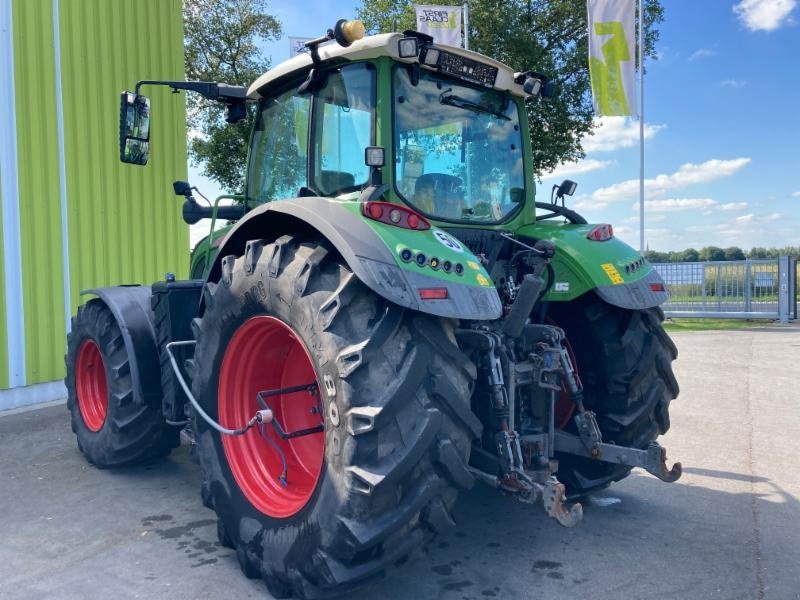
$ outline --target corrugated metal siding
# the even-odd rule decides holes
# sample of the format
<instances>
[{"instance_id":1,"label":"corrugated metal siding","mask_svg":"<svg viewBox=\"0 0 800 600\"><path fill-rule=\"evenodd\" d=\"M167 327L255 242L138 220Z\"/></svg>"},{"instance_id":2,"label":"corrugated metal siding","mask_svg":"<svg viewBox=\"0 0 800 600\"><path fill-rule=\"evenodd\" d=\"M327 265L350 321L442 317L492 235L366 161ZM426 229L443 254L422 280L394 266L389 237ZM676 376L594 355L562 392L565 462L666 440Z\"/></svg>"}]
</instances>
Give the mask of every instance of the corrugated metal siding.
<instances>
[{"instance_id":1,"label":"corrugated metal siding","mask_svg":"<svg viewBox=\"0 0 800 600\"><path fill-rule=\"evenodd\" d=\"M80 289L124 283L150 283L170 271L184 277L188 268L188 228L180 217L180 202L172 195L171 181L187 178L184 97L173 95L165 88L146 88L143 92L151 96L153 115L151 160L146 168L119 163L119 92L132 89L138 79L183 79L181 0L61 0L59 5L70 272L70 297L74 313L81 300ZM62 378L65 335L62 258L62 230L59 185L52 0L12 0L14 27L14 53L18 142L23 284L25 317L27 384ZM0 388L8 386L5 320L0 319ZM2 276L0 272L0 316L5 314Z\"/></svg>"},{"instance_id":2,"label":"corrugated metal siding","mask_svg":"<svg viewBox=\"0 0 800 600\"><path fill-rule=\"evenodd\" d=\"M63 366L65 321L63 306L62 242L60 209L55 88L55 72L53 46L52 5L50 0L15 0L12 6L14 26L14 54L16 99L19 197L25 331L26 378L29 384L63 377Z\"/></svg>"},{"instance_id":3,"label":"corrugated metal siding","mask_svg":"<svg viewBox=\"0 0 800 600\"><path fill-rule=\"evenodd\" d=\"M132 89L138 79L183 79L183 38L180 0L96 1L73 1L60 4L62 86L64 103L71 293L73 308L80 304L79 290L91 287L129 283L150 283L170 271L184 276L188 263L188 228L180 217L181 204L172 192L171 181L187 177L184 96L172 94L164 87L143 88L143 92L151 97L152 122L150 163L144 167L122 164L119 160L118 132L120 91Z\"/></svg>"},{"instance_id":4,"label":"corrugated metal siding","mask_svg":"<svg viewBox=\"0 0 800 600\"><path fill-rule=\"evenodd\" d=\"M0 390L4 389L8 387L8 361L7 342L6 321L5 316L6 312L5 305L5 275L3 265L3 261L0 260ZM0 211L0 248L3 248L3 240L2 211ZM0 192L0 206L2 206L2 195Z\"/></svg>"}]
</instances>

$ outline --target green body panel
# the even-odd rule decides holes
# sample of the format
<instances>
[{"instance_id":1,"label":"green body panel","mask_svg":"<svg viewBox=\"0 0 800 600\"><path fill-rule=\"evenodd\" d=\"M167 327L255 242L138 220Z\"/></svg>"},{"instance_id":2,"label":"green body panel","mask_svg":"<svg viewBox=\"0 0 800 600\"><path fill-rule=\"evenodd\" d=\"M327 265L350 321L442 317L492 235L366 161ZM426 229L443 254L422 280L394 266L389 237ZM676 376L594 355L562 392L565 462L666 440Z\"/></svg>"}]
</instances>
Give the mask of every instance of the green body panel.
<instances>
[{"instance_id":1,"label":"green body panel","mask_svg":"<svg viewBox=\"0 0 800 600\"><path fill-rule=\"evenodd\" d=\"M226 225L226 226L215 229L213 233L203 238L196 244L194 249L191 254L189 275L194 274L200 263L204 264L204 274L207 273L208 265L212 263L217 250L213 247L208 255L208 261L206 264L207 249L214 241L225 236L234 225Z\"/></svg>"},{"instance_id":2,"label":"green body panel","mask_svg":"<svg viewBox=\"0 0 800 600\"><path fill-rule=\"evenodd\" d=\"M489 287L493 285L488 274L479 261L465 246L438 228L422 231L410 230L376 221L362 215L360 202L354 201L331 200L362 219L379 237L386 245L391 254L396 258L397 264L403 270L426 275L456 285L465 285L479 287ZM454 272L446 273L440 268L434 269L428 264L421 267L414 261L404 262L400 257L400 253L407 248L415 255L422 252L428 259L435 258L439 260L440 264L446 260L464 265L463 275L458 275ZM460 247L460 251L452 248L438 238L437 234L448 243Z\"/></svg>"},{"instance_id":3,"label":"green body panel","mask_svg":"<svg viewBox=\"0 0 800 600\"><path fill-rule=\"evenodd\" d=\"M637 281L649 273L653 268L647 263L631 273L626 273L625 267L642 258L636 250L616 238L601 242L589 240L586 235L595 226L591 224L579 225L546 221L541 221L534 224L524 226L515 231L517 235L537 239L548 239L556 245L556 253L552 263L554 271L554 284L544 299L550 301L566 301L574 299L594 288L603 286L616 285ZM555 283L568 283L568 290L557 290Z\"/></svg>"},{"instance_id":4,"label":"green body panel","mask_svg":"<svg viewBox=\"0 0 800 600\"><path fill-rule=\"evenodd\" d=\"M16 112L22 288L25 311L24 320L26 382L33 383L57 379L63 376L64 364L63 332L66 326L62 291L64 287L61 214L59 195L60 178L57 136L57 116L56 95L42 90L52 90L55 77L55 57L50 44L43 44L42 35L51 40L53 28L52 4L46 1L14 0L13 5L15 94Z\"/></svg>"}]
</instances>

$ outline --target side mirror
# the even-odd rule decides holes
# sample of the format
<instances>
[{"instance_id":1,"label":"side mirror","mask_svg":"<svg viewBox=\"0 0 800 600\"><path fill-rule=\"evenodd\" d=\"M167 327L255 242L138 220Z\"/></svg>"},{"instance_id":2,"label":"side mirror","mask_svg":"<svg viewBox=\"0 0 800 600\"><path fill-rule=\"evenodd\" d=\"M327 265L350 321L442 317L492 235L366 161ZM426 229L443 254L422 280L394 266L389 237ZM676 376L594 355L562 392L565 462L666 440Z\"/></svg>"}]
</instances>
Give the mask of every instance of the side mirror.
<instances>
[{"instance_id":1,"label":"side mirror","mask_svg":"<svg viewBox=\"0 0 800 600\"><path fill-rule=\"evenodd\" d=\"M576 190L577 186L576 182L569 180L564 180L558 187L557 197L562 197L565 195L572 196Z\"/></svg>"},{"instance_id":2,"label":"side mirror","mask_svg":"<svg viewBox=\"0 0 800 600\"><path fill-rule=\"evenodd\" d=\"M150 99L144 96L124 91L121 95L120 124L120 160L125 163L143 165L147 164L149 156L150 122Z\"/></svg>"}]
</instances>

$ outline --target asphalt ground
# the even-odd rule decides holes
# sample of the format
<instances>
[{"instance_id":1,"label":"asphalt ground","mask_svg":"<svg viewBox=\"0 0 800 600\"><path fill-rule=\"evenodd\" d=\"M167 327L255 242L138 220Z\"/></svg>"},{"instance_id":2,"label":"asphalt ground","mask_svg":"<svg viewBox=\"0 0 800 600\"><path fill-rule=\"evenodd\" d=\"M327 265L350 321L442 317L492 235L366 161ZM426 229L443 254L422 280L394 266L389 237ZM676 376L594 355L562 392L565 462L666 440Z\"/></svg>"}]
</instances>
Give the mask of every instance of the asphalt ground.
<instances>
[{"instance_id":1,"label":"asphalt ground","mask_svg":"<svg viewBox=\"0 0 800 600\"><path fill-rule=\"evenodd\" d=\"M565 530L537 509L479 485L461 496L455 512L460 526L453 534L436 540L426 551L381 582L352 595L358 598L427 599L546 598L641 599L800 599L800 395L797 384L800 360L800 327L774 329L684 333L673 336L681 353L675 369L683 392L672 406L672 430L662 438L672 460L682 460L685 474L679 482L667 485L638 470L585 506L583 523ZM217 544L214 514L202 506L199 495L199 473L185 446L155 465L104 472L88 465L77 449L64 404L0 417L0 599L269 598L263 582L244 578L231 551Z\"/></svg>"}]
</instances>

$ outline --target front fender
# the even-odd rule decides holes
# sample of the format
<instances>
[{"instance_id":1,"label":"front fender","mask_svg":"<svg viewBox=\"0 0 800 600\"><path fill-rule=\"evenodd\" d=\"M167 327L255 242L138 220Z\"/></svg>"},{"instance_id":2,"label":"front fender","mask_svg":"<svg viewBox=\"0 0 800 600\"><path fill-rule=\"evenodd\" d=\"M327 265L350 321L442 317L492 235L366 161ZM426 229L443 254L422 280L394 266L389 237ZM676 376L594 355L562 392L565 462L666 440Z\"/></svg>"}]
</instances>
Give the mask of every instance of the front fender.
<instances>
[{"instance_id":1,"label":"front fender","mask_svg":"<svg viewBox=\"0 0 800 600\"><path fill-rule=\"evenodd\" d=\"M124 285L107 288L95 288L81 291L80 295L93 295L98 297L111 311L121 331L129 362L134 402L144 406L160 406L162 396L161 371L151 304L151 290L150 286Z\"/></svg>"},{"instance_id":2,"label":"front fender","mask_svg":"<svg viewBox=\"0 0 800 600\"><path fill-rule=\"evenodd\" d=\"M360 214L360 202L314 197L267 202L251 211L233 227L222 242L208 274L208 280L216 281L220 279L222 258L231 254L242 254L248 240L257 239L274 240L283 235L310 234L328 241L338 252L355 275L375 293L398 305L422 312L444 317L475 320L497 319L503 311L497 291L477 258L450 235L434 227L427 231L408 230L368 219ZM439 267L432 267L431 258L436 258L439 266L447 260L463 265L463 274L446 273ZM421 299L420 290L426 288L447 288L447 299ZM415 257L422 253L427 259L422 266L415 261L405 262L399 256L403 249L410 249Z\"/></svg>"},{"instance_id":3,"label":"front fender","mask_svg":"<svg viewBox=\"0 0 800 600\"><path fill-rule=\"evenodd\" d=\"M518 235L533 239L548 239L556 244L556 253L553 260L554 280L544 299L553 302L573 300L592 289L609 304L628 309L642 309L657 306L665 302L670 297L660 276L652 267L635 249L616 238L600 242L589 240L586 236L596 225L547 222L540 222L518 229Z\"/></svg>"}]
</instances>

